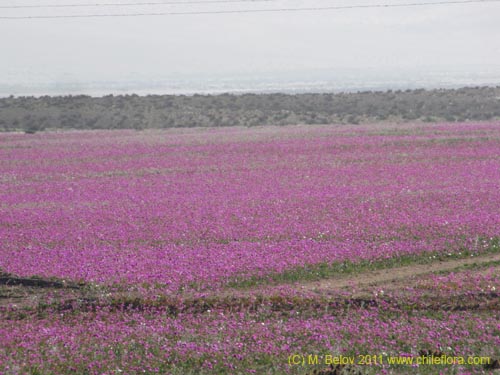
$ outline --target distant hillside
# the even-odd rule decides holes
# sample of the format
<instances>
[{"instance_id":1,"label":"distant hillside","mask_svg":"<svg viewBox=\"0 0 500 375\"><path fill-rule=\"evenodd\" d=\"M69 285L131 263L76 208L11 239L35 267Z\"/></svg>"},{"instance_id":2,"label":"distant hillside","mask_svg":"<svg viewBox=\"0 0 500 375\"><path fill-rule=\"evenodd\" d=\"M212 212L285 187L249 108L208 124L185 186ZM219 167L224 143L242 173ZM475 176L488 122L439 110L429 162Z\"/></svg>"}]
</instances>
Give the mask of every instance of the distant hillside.
<instances>
[{"instance_id":1,"label":"distant hillside","mask_svg":"<svg viewBox=\"0 0 500 375\"><path fill-rule=\"evenodd\" d=\"M352 123L389 121L410 122L459 121L500 119L500 87L478 87L474 88L394 91L329 94L253 94L235 95L231 94L186 96L162 95L139 96L135 95L117 96L111 95L99 98L81 96L0 98L0 131L18 131L33 132L49 129L137 129L183 127L242 126L305 124Z\"/></svg>"}]
</instances>

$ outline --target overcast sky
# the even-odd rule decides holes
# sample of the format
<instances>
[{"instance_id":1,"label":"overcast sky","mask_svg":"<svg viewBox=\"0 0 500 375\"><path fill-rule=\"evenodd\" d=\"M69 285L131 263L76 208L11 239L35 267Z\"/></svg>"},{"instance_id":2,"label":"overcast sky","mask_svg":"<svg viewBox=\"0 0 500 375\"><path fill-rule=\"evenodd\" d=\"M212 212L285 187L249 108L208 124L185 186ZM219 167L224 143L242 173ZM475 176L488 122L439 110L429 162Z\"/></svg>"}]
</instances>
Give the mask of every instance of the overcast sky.
<instances>
[{"instance_id":1,"label":"overcast sky","mask_svg":"<svg viewBox=\"0 0 500 375\"><path fill-rule=\"evenodd\" d=\"M197 15L115 18L0 20L0 82L76 81L125 80L137 77L207 77L230 75L247 76L264 73L346 69L344 68L398 71L440 69L496 69L500 64L500 2L405 8L363 9L268 13ZM202 11L244 9L291 8L353 4L409 3L403 0L279 0L268 2L117 7L46 9L0 9L0 15L6 16L185 11ZM0 0L0 6L27 4L65 4L130 2L133 0L42 0Z\"/></svg>"}]
</instances>

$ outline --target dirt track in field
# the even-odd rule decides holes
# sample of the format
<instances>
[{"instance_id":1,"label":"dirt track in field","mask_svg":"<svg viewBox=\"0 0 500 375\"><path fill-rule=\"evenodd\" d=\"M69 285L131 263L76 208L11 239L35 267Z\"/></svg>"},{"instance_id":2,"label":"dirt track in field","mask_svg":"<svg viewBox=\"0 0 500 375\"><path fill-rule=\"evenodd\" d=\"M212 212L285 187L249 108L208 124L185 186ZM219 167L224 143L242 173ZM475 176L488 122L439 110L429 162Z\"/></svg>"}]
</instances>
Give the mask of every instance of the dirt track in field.
<instances>
[{"instance_id":1,"label":"dirt track in field","mask_svg":"<svg viewBox=\"0 0 500 375\"><path fill-rule=\"evenodd\" d=\"M500 262L500 253L460 259L448 260L437 260L432 263L390 268L334 277L317 281L298 282L288 286L303 291L310 291L320 294L333 294L337 291L348 289L357 291L353 297L364 297L369 290L378 287L386 291L411 285L417 279L429 274L459 270L465 266L485 266L490 263ZM69 282L50 280L45 281L38 278L31 278L21 279L10 275L2 274L0 280L0 308L13 304L19 307L37 306L41 302L47 301L48 297L59 299L53 295L60 294L59 298L63 300L69 298L81 298L86 293L74 284ZM221 298L242 297L261 293L265 285L244 290L229 288L215 292L213 295ZM492 264L493 269L500 274L500 265ZM187 299L191 298L186 294Z\"/></svg>"},{"instance_id":2,"label":"dirt track in field","mask_svg":"<svg viewBox=\"0 0 500 375\"><path fill-rule=\"evenodd\" d=\"M483 265L492 262L496 262L500 261L500 253L461 259L442 261L426 264L421 264L377 270L354 275L348 275L344 277L326 279L318 281L297 284L302 290L325 291L331 291L354 287L356 289L371 286L383 285L387 289L403 284L407 284L411 279L416 277L439 272L449 272L464 266L479 265ZM494 266L494 268L500 271L500 266Z\"/></svg>"}]
</instances>

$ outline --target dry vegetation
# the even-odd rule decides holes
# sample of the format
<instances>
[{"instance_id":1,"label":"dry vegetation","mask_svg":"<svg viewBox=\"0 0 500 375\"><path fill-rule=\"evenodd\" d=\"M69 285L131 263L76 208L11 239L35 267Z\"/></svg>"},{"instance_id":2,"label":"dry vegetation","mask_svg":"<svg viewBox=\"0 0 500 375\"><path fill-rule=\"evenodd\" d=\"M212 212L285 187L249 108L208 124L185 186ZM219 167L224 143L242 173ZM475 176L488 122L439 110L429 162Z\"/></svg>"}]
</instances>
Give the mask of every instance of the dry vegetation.
<instances>
[{"instance_id":1,"label":"dry vegetation","mask_svg":"<svg viewBox=\"0 0 500 375\"><path fill-rule=\"evenodd\" d=\"M500 119L500 88L477 87L452 90L418 90L329 94L303 94L289 95L285 94L203 95L186 96L158 95L142 96L132 95L95 98L87 96L43 97L0 98L0 131L25 131L31 133L47 129L139 129L154 128L243 126L305 124L352 124L391 121L403 122L476 121Z\"/></svg>"}]
</instances>

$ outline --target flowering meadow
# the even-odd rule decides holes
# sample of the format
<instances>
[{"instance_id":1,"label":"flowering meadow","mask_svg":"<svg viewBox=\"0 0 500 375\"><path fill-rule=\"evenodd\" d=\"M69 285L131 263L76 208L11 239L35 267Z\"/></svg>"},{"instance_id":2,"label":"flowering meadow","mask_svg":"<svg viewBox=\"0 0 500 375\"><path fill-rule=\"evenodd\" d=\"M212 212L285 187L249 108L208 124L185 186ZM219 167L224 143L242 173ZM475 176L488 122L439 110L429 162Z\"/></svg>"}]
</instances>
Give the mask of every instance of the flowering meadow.
<instances>
[{"instance_id":1,"label":"flowering meadow","mask_svg":"<svg viewBox=\"0 0 500 375\"><path fill-rule=\"evenodd\" d=\"M327 367L320 359L327 355L415 356L423 349L451 355L500 357L500 259L470 264L456 270L406 278L390 285L355 284L360 277L389 268L483 257L500 253L500 123L313 126L66 132L29 134L0 133L0 273L5 279L58 281L63 287L52 288L0 285L0 374L282 374L304 374ZM412 366L381 364L352 367L359 374L439 373L448 374L485 373L488 367L468 365ZM315 290L310 283L321 279L347 277L354 283L348 287ZM296 364L294 360L319 355L319 362Z\"/></svg>"}]
</instances>

